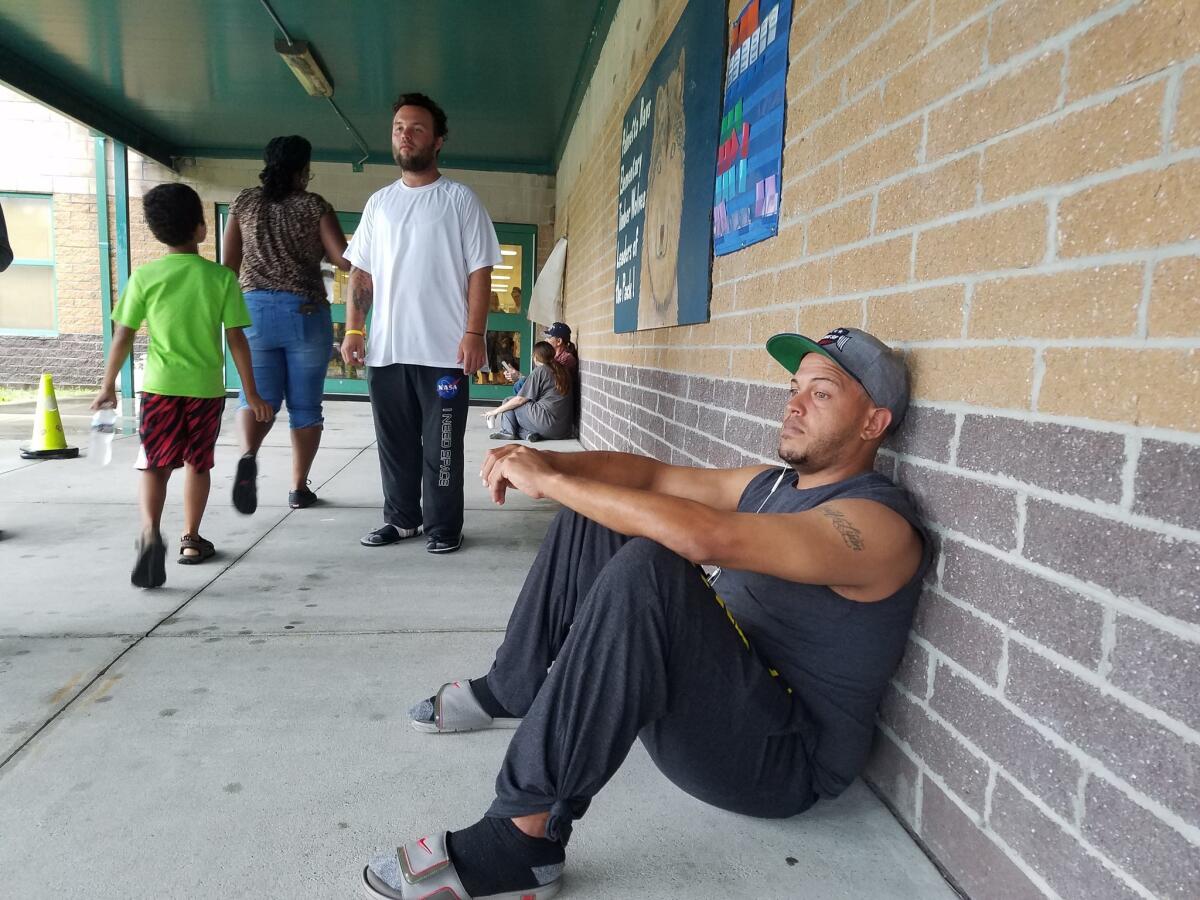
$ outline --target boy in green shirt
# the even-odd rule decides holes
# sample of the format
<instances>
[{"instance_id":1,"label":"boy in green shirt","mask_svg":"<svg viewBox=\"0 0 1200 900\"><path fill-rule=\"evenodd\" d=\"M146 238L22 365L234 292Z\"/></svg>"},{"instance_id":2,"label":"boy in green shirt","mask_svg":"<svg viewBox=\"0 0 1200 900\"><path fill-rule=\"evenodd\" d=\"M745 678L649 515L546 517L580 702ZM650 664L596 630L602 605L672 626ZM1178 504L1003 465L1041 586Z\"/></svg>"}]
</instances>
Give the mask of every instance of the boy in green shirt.
<instances>
[{"instance_id":1,"label":"boy in green shirt","mask_svg":"<svg viewBox=\"0 0 1200 900\"><path fill-rule=\"evenodd\" d=\"M185 465L184 528L178 562L185 564L199 563L215 554L214 546L199 535L200 522L207 503L225 393L221 326L245 391L246 401L257 422L272 419L272 408L257 394L248 344L242 328L252 325L236 276L230 270L199 256L199 245L207 236L200 197L184 184L162 184L149 191L142 200L146 221L155 238L169 247L167 255L134 271L112 315L114 326L113 341L103 381L92 410L116 404L115 376L131 351L137 331L146 321L150 337L143 380L138 468L143 471L140 494L143 524L130 581L137 587L154 588L165 583L165 549L159 528L171 471Z\"/></svg>"}]
</instances>

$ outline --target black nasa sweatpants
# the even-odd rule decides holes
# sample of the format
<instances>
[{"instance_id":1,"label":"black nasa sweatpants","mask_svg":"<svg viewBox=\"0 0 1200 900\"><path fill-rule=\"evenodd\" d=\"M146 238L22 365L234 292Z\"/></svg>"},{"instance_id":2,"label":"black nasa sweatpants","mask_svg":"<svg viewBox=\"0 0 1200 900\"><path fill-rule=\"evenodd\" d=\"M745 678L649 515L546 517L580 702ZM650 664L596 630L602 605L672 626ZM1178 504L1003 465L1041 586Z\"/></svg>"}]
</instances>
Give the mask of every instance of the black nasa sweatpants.
<instances>
[{"instance_id":1,"label":"black nasa sweatpants","mask_svg":"<svg viewBox=\"0 0 1200 900\"><path fill-rule=\"evenodd\" d=\"M470 378L462 370L403 364L367 368L367 379L375 426L383 489L385 522L403 528L421 526L429 538L451 541L461 533L463 522L464 439L468 412Z\"/></svg>"}]
</instances>

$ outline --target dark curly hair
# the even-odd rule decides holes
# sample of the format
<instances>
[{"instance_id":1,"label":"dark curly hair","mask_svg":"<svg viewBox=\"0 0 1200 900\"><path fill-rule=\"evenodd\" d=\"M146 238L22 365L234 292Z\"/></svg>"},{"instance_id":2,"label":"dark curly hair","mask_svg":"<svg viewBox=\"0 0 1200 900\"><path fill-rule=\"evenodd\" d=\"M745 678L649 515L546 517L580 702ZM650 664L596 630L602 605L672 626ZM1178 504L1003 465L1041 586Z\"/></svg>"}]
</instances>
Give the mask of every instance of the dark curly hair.
<instances>
[{"instance_id":1,"label":"dark curly hair","mask_svg":"<svg viewBox=\"0 0 1200 900\"><path fill-rule=\"evenodd\" d=\"M399 96L393 106L393 115L403 106L416 106L429 110L434 122L435 137L446 138L448 135L447 117L443 109L429 97L422 93L404 93Z\"/></svg>"},{"instance_id":2,"label":"dark curly hair","mask_svg":"<svg viewBox=\"0 0 1200 900\"><path fill-rule=\"evenodd\" d=\"M190 243L198 226L204 222L203 208L200 197L191 187L181 183L158 184L143 196L143 211L146 222L155 238L164 244L174 247Z\"/></svg>"},{"instance_id":3,"label":"dark curly hair","mask_svg":"<svg viewBox=\"0 0 1200 900\"><path fill-rule=\"evenodd\" d=\"M311 162L311 143L299 134L272 138L265 148L264 157L265 166L259 175L264 197L271 202L279 201L295 190L295 177Z\"/></svg>"}]
</instances>

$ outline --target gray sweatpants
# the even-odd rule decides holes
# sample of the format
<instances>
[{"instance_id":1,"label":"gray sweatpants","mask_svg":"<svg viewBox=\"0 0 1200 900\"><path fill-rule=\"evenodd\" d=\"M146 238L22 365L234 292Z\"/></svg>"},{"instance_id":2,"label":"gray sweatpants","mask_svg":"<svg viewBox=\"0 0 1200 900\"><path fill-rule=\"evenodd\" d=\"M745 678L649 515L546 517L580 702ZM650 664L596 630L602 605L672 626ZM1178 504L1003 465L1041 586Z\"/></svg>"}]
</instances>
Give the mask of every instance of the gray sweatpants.
<instances>
[{"instance_id":1,"label":"gray sweatpants","mask_svg":"<svg viewBox=\"0 0 1200 900\"><path fill-rule=\"evenodd\" d=\"M696 566L651 540L624 537L566 509L554 519L516 604L487 682L497 698L512 714L525 717L511 741L496 783L497 795L487 814L503 818L549 811L548 836L566 843L572 825L624 761L635 739L640 737L660 771L686 792L717 807L759 817L789 817L815 803L806 745L812 733L803 708L746 643Z\"/></svg>"}]
</instances>

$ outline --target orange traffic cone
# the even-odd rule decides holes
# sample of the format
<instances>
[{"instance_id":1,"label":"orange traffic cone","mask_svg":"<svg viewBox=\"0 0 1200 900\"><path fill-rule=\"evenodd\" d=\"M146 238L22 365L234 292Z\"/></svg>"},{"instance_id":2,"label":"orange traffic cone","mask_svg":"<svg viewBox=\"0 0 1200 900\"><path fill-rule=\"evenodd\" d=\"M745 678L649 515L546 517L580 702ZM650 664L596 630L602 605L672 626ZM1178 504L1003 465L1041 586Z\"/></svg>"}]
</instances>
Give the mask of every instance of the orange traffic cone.
<instances>
[{"instance_id":1,"label":"orange traffic cone","mask_svg":"<svg viewBox=\"0 0 1200 900\"><path fill-rule=\"evenodd\" d=\"M50 373L44 373L41 380L36 409L33 433L29 446L20 449L21 457L27 459L65 459L78 457L79 453L78 448L67 446Z\"/></svg>"}]
</instances>

